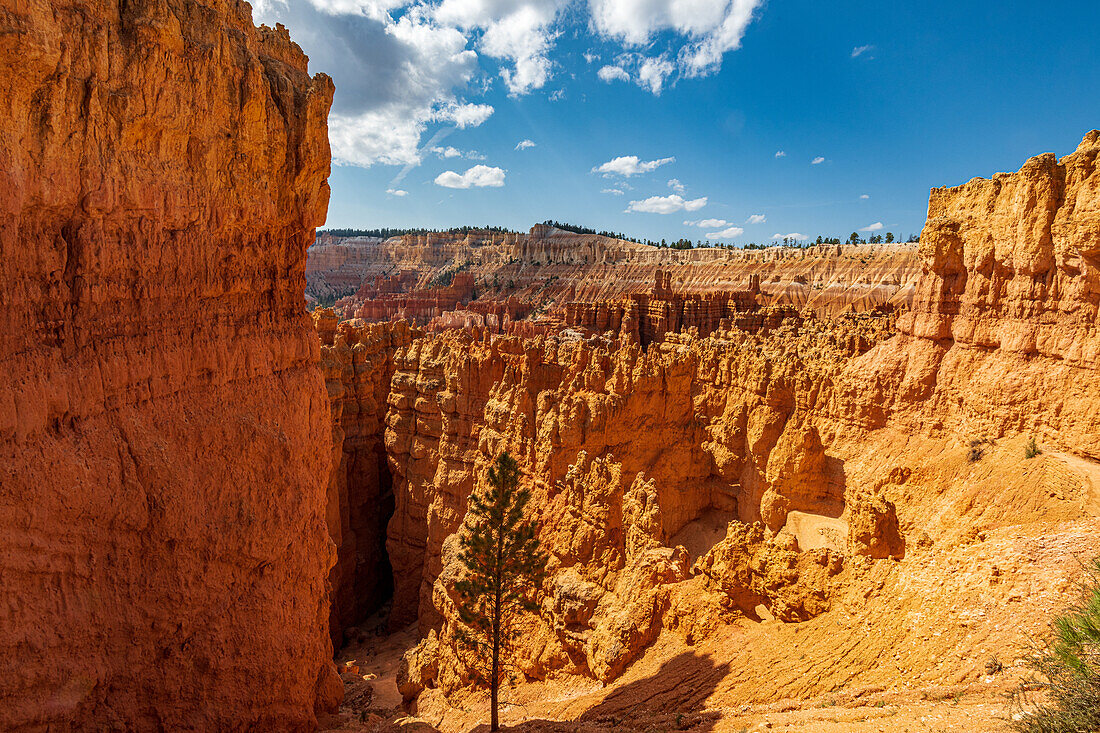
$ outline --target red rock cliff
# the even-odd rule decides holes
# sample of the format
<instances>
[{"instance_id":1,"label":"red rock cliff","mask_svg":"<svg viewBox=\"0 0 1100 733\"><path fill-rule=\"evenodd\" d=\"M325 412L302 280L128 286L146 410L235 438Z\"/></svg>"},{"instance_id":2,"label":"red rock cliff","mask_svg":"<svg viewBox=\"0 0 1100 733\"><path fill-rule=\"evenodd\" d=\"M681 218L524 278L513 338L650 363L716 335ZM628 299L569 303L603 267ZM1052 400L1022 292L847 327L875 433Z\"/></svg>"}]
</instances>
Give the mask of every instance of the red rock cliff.
<instances>
[{"instance_id":1,"label":"red rock cliff","mask_svg":"<svg viewBox=\"0 0 1100 733\"><path fill-rule=\"evenodd\" d=\"M307 60L285 31L253 27L248 4L234 0L0 0L0 313L0 598L0 728L311 728L316 704L332 704L334 674L327 632L327 575L335 554L325 526L325 480L329 467L329 408L317 363L318 346L303 309L305 251L328 206L326 117L334 89L328 77L307 75Z\"/></svg>"}]
</instances>

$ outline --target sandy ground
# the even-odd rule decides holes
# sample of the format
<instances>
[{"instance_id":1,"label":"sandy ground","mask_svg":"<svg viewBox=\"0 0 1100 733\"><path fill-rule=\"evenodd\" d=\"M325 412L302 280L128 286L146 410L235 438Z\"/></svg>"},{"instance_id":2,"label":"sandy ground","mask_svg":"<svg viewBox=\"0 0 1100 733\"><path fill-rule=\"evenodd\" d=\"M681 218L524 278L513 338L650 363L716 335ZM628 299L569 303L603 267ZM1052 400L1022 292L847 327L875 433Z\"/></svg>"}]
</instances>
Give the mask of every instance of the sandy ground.
<instances>
[{"instance_id":1,"label":"sandy ground","mask_svg":"<svg viewBox=\"0 0 1100 733\"><path fill-rule=\"evenodd\" d=\"M1006 731L1016 708L1010 694L1026 676L1031 645L1073 593L1085 560L1100 554L1100 520L1096 516L1100 463L1052 452L1024 460L1022 439L991 445L983 461L969 463L965 444L950 450L929 442L932 469L917 473L894 500L906 509L910 544L902 561L852 559L844 588L827 612L802 624L740 618L692 644L680 631L666 631L617 680L606 686L587 678L565 676L503 690L502 722L512 731L797 731L828 733L886 731ZM413 709L403 709L395 681L402 653L416 642L413 627L388 636L381 616L364 623L337 661L356 660L359 675L345 675L347 698L341 713L321 722L326 729L350 731L487 731L487 694L472 694L448 704L438 690L424 690ZM683 538L697 555L720 533L725 516L704 516ZM896 447L887 442L861 456L869 469L883 474L895 460L890 451L914 451L914 440L901 436ZM834 528L834 519L805 515L793 528L807 540Z\"/></svg>"}]
</instances>

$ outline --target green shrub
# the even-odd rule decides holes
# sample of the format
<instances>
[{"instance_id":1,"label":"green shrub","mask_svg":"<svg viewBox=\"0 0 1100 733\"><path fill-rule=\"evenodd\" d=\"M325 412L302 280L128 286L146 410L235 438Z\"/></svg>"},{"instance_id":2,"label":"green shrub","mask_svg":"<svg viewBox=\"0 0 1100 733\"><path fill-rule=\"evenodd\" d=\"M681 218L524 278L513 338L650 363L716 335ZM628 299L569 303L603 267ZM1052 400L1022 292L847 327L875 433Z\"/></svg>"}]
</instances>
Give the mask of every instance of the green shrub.
<instances>
[{"instance_id":1,"label":"green shrub","mask_svg":"<svg viewBox=\"0 0 1100 733\"><path fill-rule=\"evenodd\" d=\"M1022 733L1082 733L1100 730L1100 558L1092 563L1082 587L1079 598L1052 622L1050 636L1028 663L1037 676L1026 682L1017 694L1019 703L1030 703L1023 690L1038 688L1045 692L1045 699L1034 709L1015 716L1013 727Z\"/></svg>"},{"instance_id":2,"label":"green shrub","mask_svg":"<svg viewBox=\"0 0 1100 733\"><path fill-rule=\"evenodd\" d=\"M1031 437L1025 449L1025 459L1031 459L1037 456L1042 452L1037 445L1034 437Z\"/></svg>"}]
</instances>

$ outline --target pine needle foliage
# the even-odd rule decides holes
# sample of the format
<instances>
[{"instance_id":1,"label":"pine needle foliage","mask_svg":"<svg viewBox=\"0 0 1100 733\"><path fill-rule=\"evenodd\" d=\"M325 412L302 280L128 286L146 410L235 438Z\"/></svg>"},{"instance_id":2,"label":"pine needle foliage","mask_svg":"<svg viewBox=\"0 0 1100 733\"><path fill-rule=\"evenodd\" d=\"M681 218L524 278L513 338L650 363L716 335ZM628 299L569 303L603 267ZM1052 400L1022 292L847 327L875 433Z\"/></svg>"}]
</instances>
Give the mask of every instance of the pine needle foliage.
<instances>
[{"instance_id":1,"label":"pine needle foliage","mask_svg":"<svg viewBox=\"0 0 1100 733\"><path fill-rule=\"evenodd\" d=\"M1013 728L1022 733L1093 733L1100 730L1100 558L1090 566L1078 600L1054 620L1048 640L1030 660L1030 666L1040 677L1029 681L1032 687L1038 687L1046 692L1046 701L1029 713L1018 716Z\"/></svg>"},{"instance_id":2,"label":"pine needle foliage","mask_svg":"<svg viewBox=\"0 0 1100 733\"><path fill-rule=\"evenodd\" d=\"M489 469L487 488L470 496L468 513L460 537L460 560L466 573L455 585L460 619L464 625L456 635L457 640L472 653L475 663L471 670L479 682L489 684L491 696L491 731L498 730L499 687L502 681L511 678L511 658L518 619L538 609L536 595L545 578L547 557L539 543L536 522L525 517L530 491L520 485L520 467L511 455L504 451Z\"/></svg>"}]
</instances>

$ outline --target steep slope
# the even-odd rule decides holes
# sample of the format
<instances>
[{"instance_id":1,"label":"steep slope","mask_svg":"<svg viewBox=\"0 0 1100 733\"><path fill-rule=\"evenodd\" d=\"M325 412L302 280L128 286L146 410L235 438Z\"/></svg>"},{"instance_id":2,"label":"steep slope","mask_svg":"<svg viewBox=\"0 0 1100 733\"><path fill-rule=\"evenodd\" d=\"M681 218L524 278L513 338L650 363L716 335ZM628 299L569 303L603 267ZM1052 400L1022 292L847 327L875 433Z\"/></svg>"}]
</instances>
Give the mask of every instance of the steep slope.
<instances>
[{"instance_id":1,"label":"steep slope","mask_svg":"<svg viewBox=\"0 0 1100 733\"><path fill-rule=\"evenodd\" d=\"M317 707L331 706L339 693L330 654L326 578L335 556L325 525L325 480L328 470L329 408L317 362L320 350L303 308L305 251L327 210L329 155L325 120L334 89L328 77L307 75L307 60L284 29L254 28L248 4L231 0L42 0L1 0L0 13L0 253L4 274L0 284L0 534L0 728L154 729L311 728Z\"/></svg>"}]
</instances>

